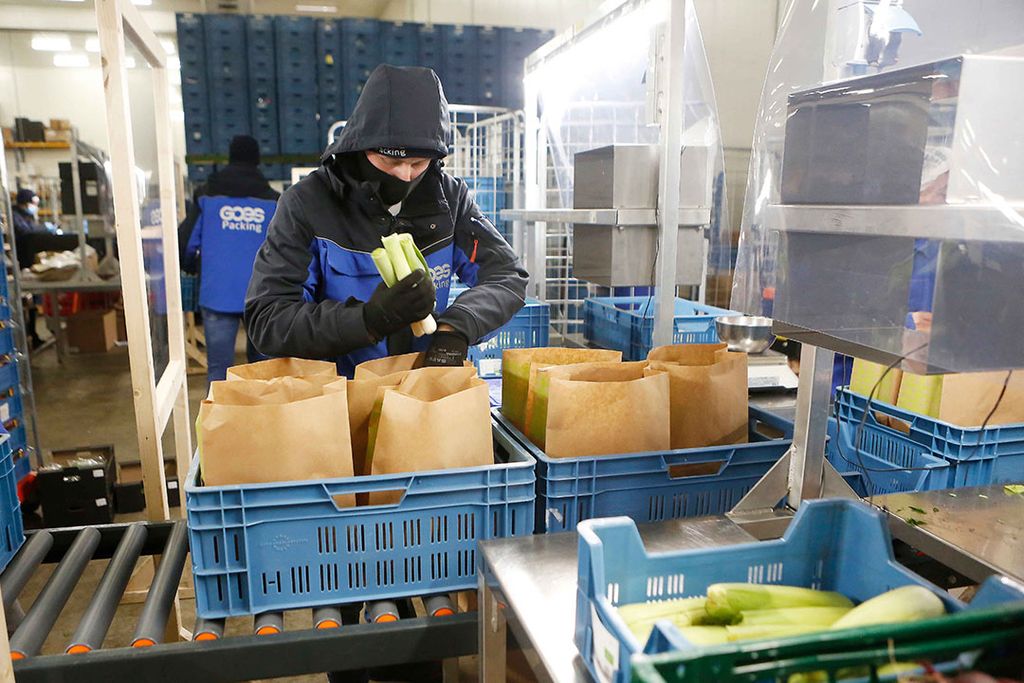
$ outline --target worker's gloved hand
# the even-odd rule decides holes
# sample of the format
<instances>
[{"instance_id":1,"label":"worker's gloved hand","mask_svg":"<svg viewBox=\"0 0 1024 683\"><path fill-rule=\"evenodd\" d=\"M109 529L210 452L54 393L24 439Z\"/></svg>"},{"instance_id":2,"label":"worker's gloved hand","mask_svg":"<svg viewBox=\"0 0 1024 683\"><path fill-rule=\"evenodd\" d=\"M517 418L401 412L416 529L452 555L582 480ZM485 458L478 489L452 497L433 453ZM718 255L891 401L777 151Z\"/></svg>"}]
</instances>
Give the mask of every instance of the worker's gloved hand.
<instances>
[{"instance_id":1,"label":"worker's gloved hand","mask_svg":"<svg viewBox=\"0 0 1024 683\"><path fill-rule=\"evenodd\" d=\"M459 333L453 330L437 331L433 336L431 343L425 355L424 363L425 367L439 366L444 367L460 367L467 358L468 348L468 341Z\"/></svg>"},{"instance_id":2,"label":"worker's gloved hand","mask_svg":"<svg viewBox=\"0 0 1024 683\"><path fill-rule=\"evenodd\" d=\"M424 270L418 269L389 288L383 282L376 288L369 301L364 304L363 316L367 329L374 338L380 340L415 322L422 320L434 310L436 293L431 278Z\"/></svg>"}]
</instances>

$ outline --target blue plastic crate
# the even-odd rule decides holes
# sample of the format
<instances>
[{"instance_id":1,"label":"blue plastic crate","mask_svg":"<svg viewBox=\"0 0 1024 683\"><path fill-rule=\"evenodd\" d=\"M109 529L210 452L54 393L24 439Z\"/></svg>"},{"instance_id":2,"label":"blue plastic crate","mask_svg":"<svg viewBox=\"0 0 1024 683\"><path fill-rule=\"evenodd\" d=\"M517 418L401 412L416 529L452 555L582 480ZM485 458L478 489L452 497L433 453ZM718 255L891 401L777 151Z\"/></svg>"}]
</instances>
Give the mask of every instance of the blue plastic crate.
<instances>
[{"instance_id":1,"label":"blue plastic crate","mask_svg":"<svg viewBox=\"0 0 1024 683\"><path fill-rule=\"evenodd\" d=\"M444 45L442 30L440 26L427 24L419 26L418 45L418 65L433 69L441 78L443 84L444 81L443 75Z\"/></svg>"},{"instance_id":2,"label":"blue plastic crate","mask_svg":"<svg viewBox=\"0 0 1024 683\"><path fill-rule=\"evenodd\" d=\"M2 396L0 396L0 423L6 424L13 419L17 419L20 423L24 418L23 404L20 389L10 387L2 392Z\"/></svg>"},{"instance_id":3,"label":"blue plastic crate","mask_svg":"<svg viewBox=\"0 0 1024 683\"><path fill-rule=\"evenodd\" d=\"M904 466L916 454L929 455L949 465L943 472L936 471L924 482L925 490L1020 482L1024 476L1024 423L992 426L985 429L961 427L878 401L873 399L861 436L862 450L887 462ZM852 444L868 403L867 398L843 388L836 391L835 408L838 430L845 438L843 444ZM877 416L885 416L890 424L880 423ZM897 423L903 426L899 429L893 427Z\"/></svg>"},{"instance_id":4,"label":"blue plastic crate","mask_svg":"<svg viewBox=\"0 0 1024 683\"><path fill-rule=\"evenodd\" d=\"M948 478L950 469L947 463L928 454L927 450L909 439L887 435L865 428L861 433L859 453L854 447L856 424L852 429L844 426L841 430L835 418L829 418L827 427L828 441L826 447L826 457L836 470L850 481L853 475L860 475L850 484L861 497L877 495L943 489Z\"/></svg>"},{"instance_id":5,"label":"blue plastic crate","mask_svg":"<svg viewBox=\"0 0 1024 683\"><path fill-rule=\"evenodd\" d=\"M9 317L2 322L0 322L0 347L0 357L5 357L15 353L15 341L12 327L8 321Z\"/></svg>"},{"instance_id":6,"label":"blue plastic crate","mask_svg":"<svg viewBox=\"0 0 1024 683\"><path fill-rule=\"evenodd\" d=\"M484 378L500 377L502 353L505 349L545 347L549 344L550 304L529 297L526 303L508 323L476 345L470 347L468 357L477 367L479 375ZM453 291L452 298L459 293Z\"/></svg>"},{"instance_id":7,"label":"blue plastic crate","mask_svg":"<svg viewBox=\"0 0 1024 683\"><path fill-rule=\"evenodd\" d=\"M623 351L623 360L645 360L653 345L654 314L657 301L652 297L605 297L586 299L584 303L584 335L587 340L603 348ZM737 315L733 311L700 304L677 298L675 304L675 315L673 333L673 344L706 343L715 343L719 341L714 323L715 317L725 315Z\"/></svg>"},{"instance_id":8,"label":"blue plastic crate","mask_svg":"<svg viewBox=\"0 0 1024 683\"><path fill-rule=\"evenodd\" d=\"M380 22L381 62L397 66L418 66L419 43L418 36L418 25L413 23L399 22Z\"/></svg>"},{"instance_id":9,"label":"blue plastic crate","mask_svg":"<svg viewBox=\"0 0 1024 683\"><path fill-rule=\"evenodd\" d=\"M194 312L199 310L198 296L199 292L198 279L198 275L193 275L182 272L180 280L182 308L184 312Z\"/></svg>"},{"instance_id":10,"label":"blue plastic crate","mask_svg":"<svg viewBox=\"0 0 1024 683\"><path fill-rule=\"evenodd\" d=\"M494 424L495 455L508 462L482 467L302 482L238 486L205 487L197 485L198 458L194 459L185 488L197 613L208 618L472 589L476 586L476 542L490 538L532 535L534 528L534 461L504 429ZM402 501L393 505L338 508L331 497L365 492L405 490Z\"/></svg>"},{"instance_id":11,"label":"blue plastic crate","mask_svg":"<svg viewBox=\"0 0 1024 683\"><path fill-rule=\"evenodd\" d=\"M205 164L188 164L188 179L194 183L200 183L205 182L213 171L213 165Z\"/></svg>"},{"instance_id":12,"label":"blue plastic crate","mask_svg":"<svg viewBox=\"0 0 1024 683\"><path fill-rule=\"evenodd\" d=\"M3 354L0 358L0 392L6 393L6 390L20 387L20 382L18 372L17 361L13 358L11 354Z\"/></svg>"},{"instance_id":13,"label":"blue plastic crate","mask_svg":"<svg viewBox=\"0 0 1024 683\"><path fill-rule=\"evenodd\" d=\"M24 541L24 532L19 499L17 493L17 475L9 436L0 428L0 572L4 569L19 549Z\"/></svg>"},{"instance_id":14,"label":"blue plastic crate","mask_svg":"<svg viewBox=\"0 0 1024 683\"><path fill-rule=\"evenodd\" d=\"M989 581L969 607L895 561L884 514L858 501L826 499L804 502L782 539L672 552L648 553L632 520L620 518L585 521L579 527L579 561L575 641L584 662L595 679L626 683L631 680L630 657L645 650L651 654L672 651L695 652L701 649L688 641L670 622L659 622L646 646L636 640L616 611L618 605L705 595L709 585L721 582L747 582L788 585L836 591L858 603L904 585L921 585L936 594L950 612L1024 599L1024 592L1009 582Z\"/></svg>"},{"instance_id":15,"label":"blue plastic crate","mask_svg":"<svg viewBox=\"0 0 1024 683\"><path fill-rule=\"evenodd\" d=\"M769 413L750 407L749 443L725 446L572 458L550 458L500 413L493 411L497 420L516 438L537 461L537 528L548 533L570 531L585 519L626 515L639 522L652 522L695 516L725 513L733 507L787 451L791 443L793 424ZM762 434L766 426L781 432L784 439L770 439Z\"/></svg>"}]
</instances>

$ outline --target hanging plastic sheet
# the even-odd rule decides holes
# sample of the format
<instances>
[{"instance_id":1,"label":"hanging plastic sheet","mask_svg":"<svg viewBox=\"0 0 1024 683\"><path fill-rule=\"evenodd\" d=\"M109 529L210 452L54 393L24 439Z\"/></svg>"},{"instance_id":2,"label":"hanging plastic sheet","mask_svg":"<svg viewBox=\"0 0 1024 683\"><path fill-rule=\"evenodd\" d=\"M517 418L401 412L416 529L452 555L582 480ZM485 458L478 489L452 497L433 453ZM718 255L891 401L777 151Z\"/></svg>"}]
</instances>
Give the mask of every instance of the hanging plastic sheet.
<instances>
[{"instance_id":1,"label":"hanging plastic sheet","mask_svg":"<svg viewBox=\"0 0 1024 683\"><path fill-rule=\"evenodd\" d=\"M731 308L771 316L791 327L794 335L838 349L878 360L904 360L908 369L931 372L983 370L1024 365L1024 313L1018 302L1024 283L1024 134L1019 122L1024 66L1024 4L1016 0L793 0L786 11L768 70L754 136Z\"/></svg>"},{"instance_id":2,"label":"hanging plastic sheet","mask_svg":"<svg viewBox=\"0 0 1024 683\"><path fill-rule=\"evenodd\" d=\"M668 11L667 0L628 0L577 33L570 41L556 48L530 67L526 77L534 81L537 88L541 132L548 152L546 208L571 208L573 204L573 159L577 153L612 145L658 145L660 133L656 109L662 104L655 95L657 88L652 62L658 50L652 41L663 40ZM683 74L684 106L683 129L683 202L711 208L711 225L708 231L709 277L730 270L731 239L725 197L724 164L716 103L698 20L691 1L687 0ZM565 242L557 249L572 251Z\"/></svg>"}]
</instances>

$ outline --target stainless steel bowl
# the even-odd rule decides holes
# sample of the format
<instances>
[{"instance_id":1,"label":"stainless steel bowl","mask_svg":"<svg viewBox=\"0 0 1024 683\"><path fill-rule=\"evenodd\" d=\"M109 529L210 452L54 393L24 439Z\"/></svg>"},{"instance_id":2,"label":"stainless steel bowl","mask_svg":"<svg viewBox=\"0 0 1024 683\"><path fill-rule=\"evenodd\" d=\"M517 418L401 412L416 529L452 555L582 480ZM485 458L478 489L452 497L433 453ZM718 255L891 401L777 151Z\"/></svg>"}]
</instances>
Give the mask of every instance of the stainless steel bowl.
<instances>
[{"instance_id":1,"label":"stainless steel bowl","mask_svg":"<svg viewBox=\"0 0 1024 683\"><path fill-rule=\"evenodd\" d=\"M769 348L775 339L772 329L772 318L757 316L722 316L715 319L716 330L720 341L728 344L729 350L755 354L761 353Z\"/></svg>"}]
</instances>

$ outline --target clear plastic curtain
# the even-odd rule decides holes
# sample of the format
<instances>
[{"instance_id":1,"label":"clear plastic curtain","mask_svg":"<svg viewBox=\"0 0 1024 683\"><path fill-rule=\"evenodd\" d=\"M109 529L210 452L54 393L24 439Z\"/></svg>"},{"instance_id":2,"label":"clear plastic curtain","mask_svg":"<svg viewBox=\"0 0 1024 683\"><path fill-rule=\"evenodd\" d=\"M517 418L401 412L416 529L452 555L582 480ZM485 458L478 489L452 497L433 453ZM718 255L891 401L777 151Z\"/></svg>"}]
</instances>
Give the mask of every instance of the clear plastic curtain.
<instances>
[{"instance_id":1,"label":"clear plastic curtain","mask_svg":"<svg viewBox=\"0 0 1024 683\"><path fill-rule=\"evenodd\" d=\"M792 0L786 8L766 75L755 131L742 219L731 307L748 313L772 315L778 255L778 235L765 226L768 207L779 202L788 99L791 93L849 78L887 72L962 54L1024 54L1024 3L1019 0ZM1009 92L1019 90L1020 83L1007 86Z\"/></svg>"}]
</instances>

